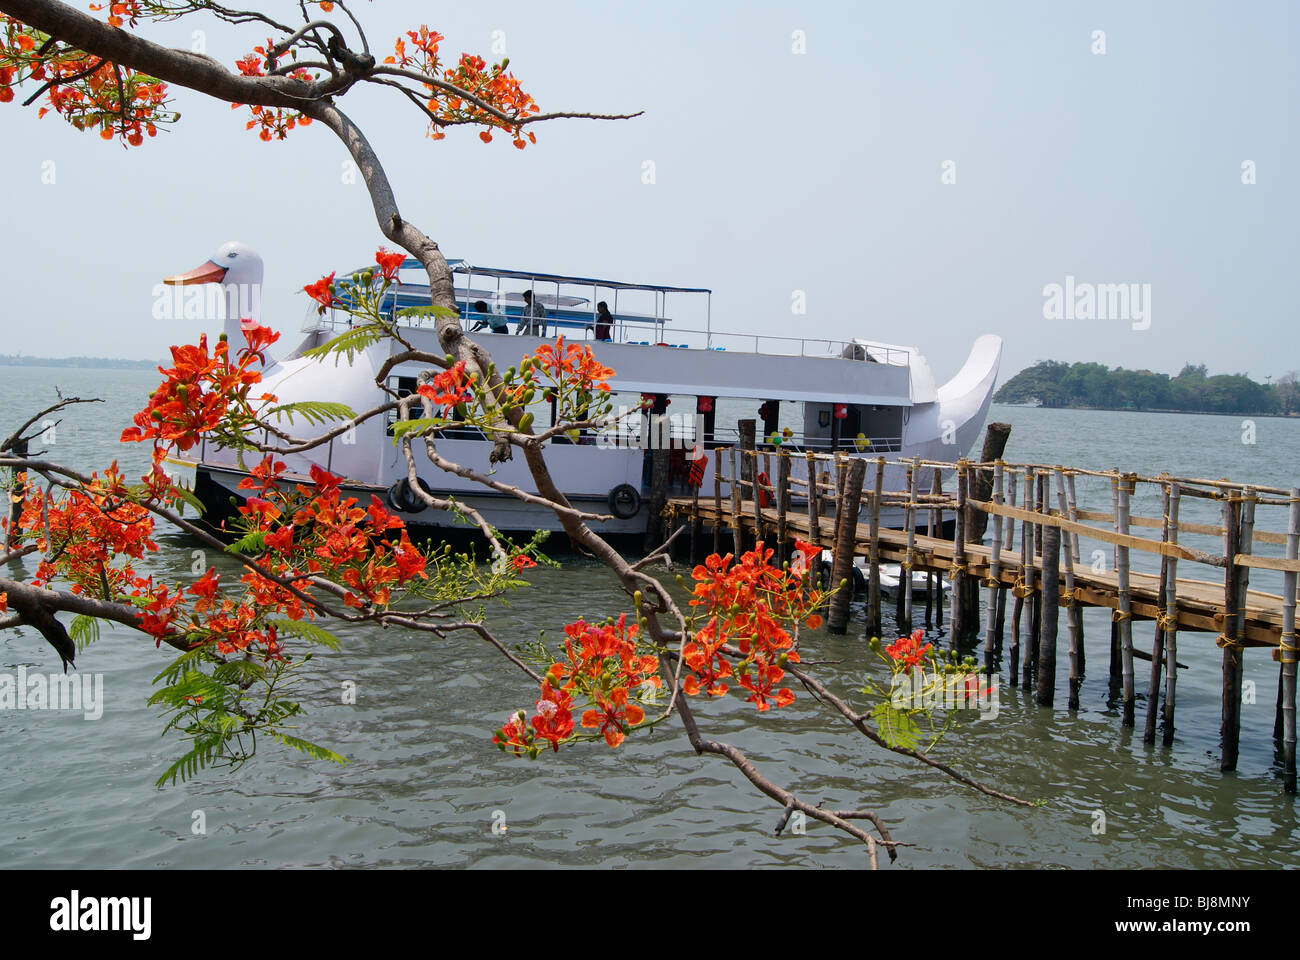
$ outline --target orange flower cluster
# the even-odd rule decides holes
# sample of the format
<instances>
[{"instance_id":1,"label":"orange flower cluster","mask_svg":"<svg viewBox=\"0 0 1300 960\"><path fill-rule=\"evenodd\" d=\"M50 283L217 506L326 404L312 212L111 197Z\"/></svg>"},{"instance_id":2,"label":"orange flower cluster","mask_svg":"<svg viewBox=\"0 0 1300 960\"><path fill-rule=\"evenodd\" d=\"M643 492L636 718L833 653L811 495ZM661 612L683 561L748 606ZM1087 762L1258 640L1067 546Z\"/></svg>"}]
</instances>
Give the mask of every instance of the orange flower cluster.
<instances>
[{"instance_id":1,"label":"orange flower cluster","mask_svg":"<svg viewBox=\"0 0 1300 960\"><path fill-rule=\"evenodd\" d=\"M705 626L694 633L683 649L683 658L693 674L683 681L683 692L696 696L702 689L713 696L722 696L730 689L724 681L734 676L760 712L789 704L795 697L788 688L779 687L787 662L800 662L793 640L783 625L802 622L811 630L821 626L821 616L814 612L823 601L823 594L805 583L804 564L816 547L810 544L796 543L801 560L788 570L770 564L773 551L759 544L733 564L731 555L712 555L691 572L695 583L691 603L709 619ZM723 647L734 646L742 657L733 665Z\"/></svg>"},{"instance_id":2,"label":"orange flower cluster","mask_svg":"<svg viewBox=\"0 0 1300 960\"><path fill-rule=\"evenodd\" d=\"M910 636L901 638L886 647L885 652L905 671L921 664L929 657L932 645L927 642L923 644L925 633L924 629L916 629Z\"/></svg>"},{"instance_id":3,"label":"orange flower cluster","mask_svg":"<svg viewBox=\"0 0 1300 960\"><path fill-rule=\"evenodd\" d=\"M173 122L177 115L167 109L167 85L159 80L59 44L48 43L51 38L6 15L0 13L0 104L14 101L14 87L29 81L39 85L37 93L45 98L37 113L41 118L53 110L78 130L98 130L104 140L120 139L124 145L140 146L146 136L156 136L159 124ZM109 4L109 24L120 27L129 20L133 26L140 11L139 4L133 0ZM93 11L104 7L93 5Z\"/></svg>"},{"instance_id":4,"label":"orange flower cluster","mask_svg":"<svg viewBox=\"0 0 1300 960\"><path fill-rule=\"evenodd\" d=\"M239 511L248 530L264 533L265 563L274 575L291 581L300 591L309 587L308 575L330 573L350 589L343 599L347 607L387 606L392 598L392 588L403 586L415 578L427 579L427 557L411 543L404 523L389 512L375 496L364 510L355 498L341 496L342 479L313 464L310 469L312 487L296 483L292 491L281 490L276 480L286 467L268 454L239 484L240 489L257 491L263 496L249 496ZM242 578L261 609L273 608L297 620L305 614L300 599L284 586L251 571ZM398 542L390 542L389 533L396 531ZM292 516L287 524L281 518Z\"/></svg>"},{"instance_id":5,"label":"orange flower cluster","mask_svg":"<svg viewBox=\"0 0 1300 960\"><path fill-rule=\"evenodd\" d=\"M435 404L441 406L445 412L458 405L473 400L473 387L476 377L472 374L466 376L465 361L458 361L456 364L434 376L431 383L421 385L417 388L420 395L429 399Z\"/></svg>"},{"instance_id":6,"label":"orange flower cluster","mask_svg":"<svg viewBox=\"0 0 1300 960\"><path fill-rule=\"evenodd\" d=\"M253 104L248 107L252 118L246 124L245 130L259 128L259 138L266 143L274 139L282 140L297 126L308 126L312 119L292 109ZM267 52L274 44L269 37L264 45L254 47L253 52L237 60L236 65L241 75L251 77L265 76L266 68L275 66L278 57L270 57ZM287 76L305 83L311 83L316 77L306 68L298 68L289 72ZM237 109L245 104L231 102L231 109Z\"/></svg>"},{"instance_id":7,"label":"orange flower cluster","mask_svg":"<svg viewBox=\"0 0 1300 960\"><path fill-rule=\"evenodd\" d=\"M644 721L645 710L633 700L631 692L647 684L657 689L661 686L657 656L638 652L638 625L628 624L625 614L612 624L589 624L581 619L564 627L567 663L554 662L547 671L530 725L516 714L492 738L500 749L537 756L537 738L549 742L554 750L574 733L573 710L575 693L587 700L592 707L581 714L580 727L597 731L611 749L620 745L630 730Z\"/></svg>"},{"instance_id":8,"label":"orange flower cluster","mask_svg":"<svg viewBox=\"0 0 1300 960\"><path fill-rule=\"evenodd\" d=\"M443 68L439 46L445 36L422 25L394 41L394 54L385 57L384 65L392 65L452 84L464 91L471 99L449 93L428 83L423 84L429 96L425 105L432 116L428 135L433 139L444 139L444 123L476 123L488 127L478 135L486 143L492 141L491 128L498 128L512 134L512 143L519 149L537 141L532 132L524 133L521 120L538 113L539 109L532 97L523 91L517 79L505 69L508 60L489 66L482 57L463 53L455 66ZM486 106L506 116L505 120L488 110Z\"/></svg>"},{"instance_id":9,"label":"orange flower cluster","mask_svg":"<svg viewBox=\"0 0 1300 960\"><path fill-rule=\"evenodd\" d=\"M71 587L73 592L102 597L125 593L138 596L147 588L148 579L136 576L130 562L158 549L152 538L153 518L145 508L126 499L126 485L115 460L101 480L96 472L85 490L72 490L64 497L49 496L33 485L26 490L17 528L28 533L45 556L58 555L59 563L46 558L39 564L32 582L38 586L47 585L57 574L60 563L75 572ZM157 461L145 482L152 484L167 480Z\"/></svg>"},{"instance_id":10,"label":"orange flower cluster","mask_svg":"<svg viewBox=\"0 0 1300 960\"><path fill-rule=\"evenodd\" d=\"M261 326L244 328L247 345L233 365L229 360L227 343L222 339L210 355L205 335L201 335L199 345L172 346L173 368L158 368L167 379L152 394L148 406L133 417L136 426L123 430L121 442L139 442L147 439L185 451L194 446L203 434L229 421L235 426L251 419L250 390L262 379L256 365L264 363L266 348L278 340L279 334ZM265 403L275 402L274 395L264 393L259 399Z\"/></svg>"},{"instance_id":11,"label":"orange flower cluster","mask_svg":"<svg viewBox=\"0 0 1300 960\"><path fill-rule=\"evenodd\" d=\"M581 392L589 394L594 391L609 392L610 388L607 382L615 373L613 369L605 366L596 359L590 346L571 343L566 345L561 334L554 345L546 344L539 345L531 356L536 366L559 382L572 386Z\"/></svg>"},{"instance_id":12,"label":"orange flower cluster","mask_svg":"<svg viewBox=\"0 0 1300 960\"><path fill-rule=\"evenodd\" d=\"M137 24L139 17L143 15L141 0L115 0L108 4L89 4L89 10L96 12L102 11L107 7L109 11L107 22L110 26L120 28L126 23L133 27Z\"/></svg>"}]
</instances>

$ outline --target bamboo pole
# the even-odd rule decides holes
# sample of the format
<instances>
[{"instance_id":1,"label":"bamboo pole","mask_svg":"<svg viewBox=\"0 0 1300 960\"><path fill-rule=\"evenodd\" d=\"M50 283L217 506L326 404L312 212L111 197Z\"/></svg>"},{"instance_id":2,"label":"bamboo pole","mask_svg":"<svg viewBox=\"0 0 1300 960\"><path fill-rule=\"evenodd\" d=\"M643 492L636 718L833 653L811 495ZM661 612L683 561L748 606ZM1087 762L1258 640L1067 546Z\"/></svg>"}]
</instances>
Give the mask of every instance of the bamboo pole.
<instances>
[{"instance_id":1,"label":"bamboo pole","mask_svg":"<svg viewBox=\"0 0 1300 960\"><path fill-rule=\"evenodd\" d=\"M1282 730L1283 750L1284 790L1291 794L1296 793L1296 701L1297 655L1300 649L1296 642L1296 603L1298 574L1294 571L1286 571L1283 576L1283 617L1277 657L1280 661ZM1285 557L1291 561L1300 557L1300 488L1292 488L1290 495L1289 519Z\"/></svg>"},{"instance_id":2,"label":"bamboo pole","mask_svg":"<svg viewBox=\"0 0 1300 960\"><path fill-rule=\"evenodd\" d=\"M993 671L994 648L997 625L998 599L1001 594L1000 583L1001 550L1003 525L1002 518L994 514L993 519L989 566L988 593L984 658L985 673L991 675ZM1004 479L1003 474L1003 464L1000 459L994 464L992 499L995 504L1001 504L1003 500Z\"/></svg>"},{"instance_id":3,"label":"bamboo pole","mask_svg":"<svg viewBox=\"0 0 1300 960\"><path fill-rule=\"evenodd\" d=\"M909 497L905 513L905 521L907 536L905 560L902 562L899 588L903 595L903 611L900 623L901 633L908 634L912 631L913 607L912 574L915 567L915 531L916 521L915 508L918 486L920 468L915 460L909 467L907 475L909 492Z\"/></svg>"},{"instance_id":4,"label":"bamboo pole","mask_svg":"<svg viewBox=\"0 0 1300 960\"><path fill-rule=\"evenodd\" d=\"M1147 689L1147 720L1143 733L1143 744L1156 744L1156 719L1160 713L1160 692L1161 670L1165 665L1165 625L1158 616L1151 647L1151 681ZM1165 589L1169 579L1169 557L1160 556L1160 585L1156 600L1157 610L1165 610ZM1169 486L1161 483L1161 512L1165 518L1161 533L1161 542L1169 541Z\"/></svg>"},{"instance_id":5,"label":"bamboo pole","mask_svg":"<svg viewBox=\"0 0 1300 960\"><path fill-rule=\"evenodd\" d=\"M1004 548L1010 552L1015 548L1015 523L1013 518L1005 517ZM1017 490L1018 472L1013 469L1009 471L1009 489L1006 502L1010 505L1015 506L1017 502Z\"/></svg>"},{"instance_id":6,"label":"bamboo pole","mask_svg":"<svg viewBox=\"0 0 1300 960\"><path fill-rule=\"evenodd\" d=\"M1123 665L1119 620L1112 616L1110 632L1109 663L1109 678L1112 690L1117 686L1122 685ZM1112 504L1111 517L1113 523L1117 524L1119 516L1119 501L1120 475L1118 469L1110 475ZM1112 561L1114 568L1118 571L1120 543L1112 543Z\"/></svg>"},{"instance_id":7,"label":"bamboo pole","mask_svg":"<svg viewBox=\"0 0 1300 960\"><path fill-rule=\"evenodd\" d=\"M1231 573L1231 586L1232 594L1225 605L1224 628L1218 643L1223 647L1222 679L1221 770L1236 770L1239 753L1241 696L1244 667L1244 652L1240 642L1245 633L1249 577L1250 567L1234 562L1237 555L1249 555L1252 551L1256 493L1251 486L1243 488L1239 509L1225 511L1225 522L1233 512L1240 518L1236 528L1236 544L1225 550ZM1225 533L1225 548L1229 545Z\"/></svg>"},{"instance_id":8,"label":"bamboo pole","mask_svg":"<svg viewBox=\"0 0 1300 960\"><path fill-rule=\"evenodd\" d=\"M721 554L721 519L722 515L721 496L722 448L715 448L714 465L715 472L714 481L714 520L712 526L712 551L716 556Z\"/></svg>"},{"instance_id":9,"label":"bamboo pole","mask_svg":"<svg viewBox=\"0 0 1300 960\"><path fill-rule=\"evenodd\" d=\"M741 492L738 469L738 450L733 445L730 449L731 473L729 479L729 488L731 503L731 524L733 536L733 555L738 560L743 551L742 547Z\"/></svg>"},{"instance_id":10,"label":"bamboo pole","mask_svg":"<svg viewBox=\"0 0 1300 960\"><path fill-rule=\"evenodd\" d=\"M1157 616L1155 626L1151 659L1151 670L1143 742L1149 745L1154 743L1157 718L1159 711L1161 681L1164 656L1164 638L1165 634L1163 621ZM1163 610L1166 600L1167 580L1169 557L1162 554L1157 603L1158 610ZM1170 498L1169 485L1162 483L1162 510L1163 518L1162 543L1168 541Z\"/></svg>"},{"instance_id":11,"label":"bamboo pole","mask_svg":"<svg viewBox=\"0 0 1300 960\"><path fill-rule=\"evenodd\" d=\"M942 629L944 619L943 609L944 599L944 590L942 574L936 571L934 576L935 592L935 626ZM942 537L943 509L941 505L936 504L936 509L932 510L932 515L935 519L934 533L935 537ZM941 473L937 468L933 474L932 495L937 497L943 494Z\"/></svg>"},{"instance_id":12,"label":"bamboo pole","mask_svg":"<svg viewBox=\"0 0 1300 960\"><path fill-rule=\"evenodd\" d=\"M1073 521L1077 521L1078 517L1075 478L1075 474L1071 472L1066 476L1068 505L1068 517ZM1075 532L1070 538L1072 558L1075 563L1080 563L1079 533Z\"/></svg>"},{"instance_id":13,"label":"bamboo pole","mask_svg":"<svg viewBox=\"0 0 1300 960\"><path fill-rule=\"evenodd\" d=\"M1020 569L1019 581L1014 591L1015 597L1012 619L1012 641L1009 653L1009 670L1010 682L1013 687L1018 686L1020 675L1022 614L1025 606L1024 600L1032 584L1032 559L1028 521L1021 520ZM1031 488L1031 482L1027 473L1024 490L1026 497ZM1013 472L1013 478L1019 475Z\"/></svg>"},{"instance_id":14,"label":"bamboo pole","mask_svg":"<svg viewBox=\"0 0 1300 960\"><path fill-rule=\"evenodd\" d=\"M696 560L697 538L700 532L700 523L699 504L700 492L703 480L699 485L693 485L692 496L692 505L689 538L688 556L691 564L695 564Z\"/></svg>"},{"instance_id":15,"label":"bamboo pole","mask_svg":"<svg viewBox=\"0 0 1300 960\"><path fill-rule=\"evenodd\" d=\"M1166 635L1165 652L1165 689L1163 745L1167 747L1172 745L1175 727L1176 688L1177 676L1177 635L1178 631L1177 612L1178 595L1177 590L1177 556L1171 556L1168 561L1168 575L1166 591L1165 622ZM1176 544L1178 540L1178 519L1181 491L1177 482L1170 485L1170 510L1169 541Z\"/></svg>"},{"instance_id":16,"label":"bamboo pole","mask_svg":"<svg viewBox=\"0 0 1300 960\"><path fill-rule=\"evenodd\" d=\"M753 471L754 481L752 488L753 495L752 508L756 543L764 539L764 531L761 502L761 486L758 456L757 452L750 452L754 463Z\"/></svg>"},{"instance_id":17,"label":"bamboo pole","mask_svg":"<svg viewBox=\"0 0 1300 960\"><path fill-rule=\"evenodd\" d=\"M866 470L866 460L854 457L848 469L845 486L837 512L836 534L831 583L834 590L828 613L828 632L842 636L847 629L852 588L850 574L855 552L858 509Z\"/></svg>"},{"instance_id":18,"label":"bamboo pole","mask_svg":"<svg viewBox=\"0 0 1300 960\"><path fill-rule=\"evenodd\" d=\"M1061 546L1061 530L1049 525L1043 532L1042 573L1043 588L1041 608L1040 647L1038 661L1036 699L1041 706L1052 706L1054 701L1058 625L1059 569Z\"/></svg>"},{"instance_id":19,"label":"bamboo pole","mask_svg":"<svg viewBox=\"0 0 1300 960\"><path fill-rule=\"evenodd\" d=\"M1224 569L1224 606L1222 631L1217 643L1223 649L1221 671L1221 770L1235 769L1239 743L1241 658L1236 610L1238 578L1238 569L1235 558L1239 552L1240 540L1241 500L1230 492L1224 495L1220 505L1224 552L1227 562Z\"/></svg>"},{"instance_id":20,"label":"bamboo pole","mask_svg":"<svg viewBox=\"0 0 1300 960\"><path fill-rule=\"evenodd\" d=\"M966 459L962 458L958 461L957 474L957 509L955 515L952 571L950 577L950 588L952 599L951 634L951 645L954 650L959 649L968 631L968 596L966 588L966 567L965 544L967 528L966 513L968 501L969 478Z\"/></svg>"},{"instance_id":21,"label":"bamboo pole","mask_svg":"<svg viewBox=\"0 0 1300 960\"><path fill-rule=\"evenodd\" d=\"M817 484L817 462L813 453L809 451L805 455L809 479L808 513L809 541L821 547L821 494ZM819 552L815 557L809 558L808 564L813 584L821 584L821 556Z\"/></svg>"},{"instance_id":22,"label":"bamboo pole","mask_svg":"<svg viewBox=\"0 0 1300 960\"><path fill-rule=\"evenodd\" d=\"M882 626L881 613L879 544L881 499L885 463L884 458L877 458L870 514L869 572L866 633L870 636L880 636Z\"/></svg>"},{"instance_id":23,"label":"bamboo pole","mask_svg":"<svg viewBox=\"0 0 1300 960\"><path fill-rule=\"evenodd\" d=\"M1033 522L1026 520L1022 529L1022 538L1026 563L1024 578L1028 619L1026 643L1023 651L1023 682L1027 690L1034 682L1036 667L1035 657L1038 640L1038 626L1039 608L1035 586L1035 566L1038 542L1037 528ZM1037 509L1035 473L1033 466L1025 469L1025 507L1032 511Z\"/></svg>"},{"instance_id":24,"label":"bamboo pole","mask_svg":"<svg viewBox=\"0 0 1300 960\"><path fill-rule=\"evenodd\" d=\"M1119 546L1116 551L1117 591L1117 609L1113 619L1118 625L1121 653L1121 668L1123 695L1122 726L1134 727L1135 722L1135 691L1132 636L1132 608L1130 574L1130 554L1128 546ZM1128 535L1131 491L1129 476L1120 478L1117 495L1116 532Z\"/></svg>"},{"instance_id":25,"label":"bamboo pole","mask_svg":"<svg viewBox=\"0 0 1300 960\"><path fill-rule=\"evenodd\" d=\"M784 564L789 555L787 543L787 514L790 492L790 453L782 449L778 454L777 510L778 514L777 525L778 553L777 558L779 563Z\"/></svg>"},{"instance_id":26,"label":"bamboo pole","mask_svg":"<svg viewBox=\"0 0 1300 960\"><path fill-rule=\"evenodd\" d=\"M1070 685L1068 703L1069 709L1077 710L1079 706L1079 690L1083 680L1082 645L1081 609L1075 595L1074 557L1072 547L1072 536L1067 533L1062 537L1064 550L1062 550L1066 593L1066 610L1068 637L1069 681ZM1069 508L1064 473L1062 467L1057 467L1054 475L1059 511L1068 516Z\"/></svg>"},{"instance_id":27,"label":"bamboo pole","mask_svg":"<svg viewBox=\"0 0 1300 960\"><path fill-rule=\"evenodd\" d=\"M998 655L1002 653L1004 636L1007 592L1006 585L1000 585L997 591L997 605L995 625L995 648Z\"/></svg>"}]
</instances>

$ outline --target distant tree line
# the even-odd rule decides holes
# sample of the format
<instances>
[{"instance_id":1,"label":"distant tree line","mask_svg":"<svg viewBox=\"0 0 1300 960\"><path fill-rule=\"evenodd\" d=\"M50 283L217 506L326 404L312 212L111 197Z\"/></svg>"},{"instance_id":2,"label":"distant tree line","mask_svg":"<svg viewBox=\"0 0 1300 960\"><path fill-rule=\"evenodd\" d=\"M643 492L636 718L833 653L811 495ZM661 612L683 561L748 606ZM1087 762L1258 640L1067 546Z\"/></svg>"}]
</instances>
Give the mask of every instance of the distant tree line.
<instances>
[{"instance_id":1,"label":"distant tree line","mask_svg":"<svg viewBox=\"0 0 1300 960\"><path fill-rule=\"evenodd\" d=\"M1300 414L1300 392L1296 371L1289 372L1275 382L1259 383L1242 374L1209 375L1205 365L1186 364L1177 376L1143 370L1113 369L1095 362L1067 363L1048 359L1020 372L997 391L993 400L1003 403L1039 403L1046 407L1074 407L1238 414Z\"/></svg>"},{"instance_id":2,"label":"distant tree line","mask_svg":"<svg viewBox=\"0 0 1300 960\"><path fill-rule=\"evenodd\" d=\"M75 357L65 358L47 358L18 355L0 355L0 366L51 367L76 368L141 369L156 369L160 361L118 359L118 358Z\"/></svg>"}]
</instances>

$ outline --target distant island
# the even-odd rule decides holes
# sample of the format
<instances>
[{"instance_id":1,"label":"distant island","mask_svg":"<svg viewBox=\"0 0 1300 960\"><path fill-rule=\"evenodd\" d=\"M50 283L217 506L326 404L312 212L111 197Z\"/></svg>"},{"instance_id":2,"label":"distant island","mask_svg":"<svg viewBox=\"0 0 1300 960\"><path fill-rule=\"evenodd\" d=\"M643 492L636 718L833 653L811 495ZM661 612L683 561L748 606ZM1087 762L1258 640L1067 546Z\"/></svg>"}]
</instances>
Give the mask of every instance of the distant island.
<instances>
[{"instance_id":1,"label":"distant island","mask_svg":"<svg viewBox=\"0 0 1300 960\"><path fill-rule=\"evenodd\" d=\"M154 369L160 365L160 361L89 357L51 358L35 357L19 355L0 355L0 366L47 367L116 369Z\"/></svg>"},{"instance_id":2,"label":"distant island","mask_svg":"<svg viewBox=\"0 0 1300 960\"><path fill-rule=\"evenodd\" d=\"M1067 363L1048 359L1019 372L997 391L992 399L999 403L1040 405L1044 407L1110 409L1161 412L1271 415L1289 416L1300 413L1300 392L1295 371L1289 372L1275 382L1259 383L1242 374L1209 375L1205 365L1186 364L1177 376L1142 370L1112 369L1100 363Z\"/></svg>"}]
</instances>

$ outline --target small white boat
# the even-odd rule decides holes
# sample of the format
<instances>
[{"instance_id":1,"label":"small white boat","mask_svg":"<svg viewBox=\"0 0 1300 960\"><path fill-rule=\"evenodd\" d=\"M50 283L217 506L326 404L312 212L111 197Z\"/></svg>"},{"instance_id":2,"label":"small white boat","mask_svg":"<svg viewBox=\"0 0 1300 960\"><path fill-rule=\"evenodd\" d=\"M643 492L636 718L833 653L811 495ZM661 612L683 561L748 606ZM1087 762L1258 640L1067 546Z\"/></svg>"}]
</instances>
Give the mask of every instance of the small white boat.
<instances>
[{"instance_id":1,"label":"small white boat","mask_svg":"<svg viewBox=\"0 0 1300 960\"><path fill-rule=\"evenodd\" d=\"M882 596L892 600L897 597L900 587L904 582L903 572L900 564L880 564L880 588ZM852 568L851 579L855 594L865 590L867 585L870 570L867 558L856 557ZM911 586L913 597L923 597L928 587L926 572L914 571L911 576ZM827 571L824 578L829 579L829 569L833 559L832 550L824 550L822 554L823 569ZM948 580L940 575L939 583L946 596L949 588Z\"/></svg>"}]
</instances>

